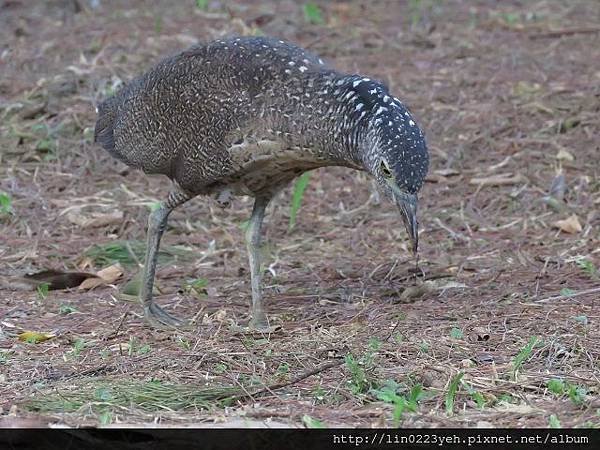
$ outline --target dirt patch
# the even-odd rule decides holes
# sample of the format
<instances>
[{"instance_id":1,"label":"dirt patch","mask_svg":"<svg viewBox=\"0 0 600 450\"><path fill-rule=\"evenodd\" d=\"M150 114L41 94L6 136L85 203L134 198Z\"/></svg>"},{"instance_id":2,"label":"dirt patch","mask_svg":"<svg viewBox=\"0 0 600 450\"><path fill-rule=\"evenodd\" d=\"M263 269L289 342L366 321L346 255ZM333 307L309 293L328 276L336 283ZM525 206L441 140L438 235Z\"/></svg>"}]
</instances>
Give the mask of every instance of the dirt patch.
<instances>
[{"instance_id":1,"label":"dirt patch","mask_svg":"<svg viewBox=\"0 0 600 450\"><path fill-rule=\"evenodd\" d=\"M590 1L558 2L466 2L322 2L316 13L289 2L243 2L244 6L210 2L206 11L193 4L151 8L142 2L36 2L34 6L19 0L1 2L0 91L0 259L1 265L0 392L3 423L107 424L112 423L283 423L295 426L600 426L599 372L600 224L600 88L600 32L591 19L600 15L600 5ZM282 329L272 335L248 336L237 329L247 318L250 289L242 227L250 212L250 199L236 198L231 208L222 211L212 199L198 198L173 213L164 241L165 254L158 275L159 303L178 316L193 320L188 330L156 331L145 325L134 297L122 291L138 270L147 212L168 193L168 181L129 170L91 143L95 103L160 58L201 39L256 32L278 36L308 47L341 69L377 77L406 102L426 132L432 159L430 175L420 198L421 264L424 275L417 280L402 223L393 206L377 199L366 176L336 167L313 173L293 232L288 231L290 189L283 193L267 215L265 284L269 318ZM44 269L99 271L117 260L125 273L112 284L91 290L18 290L14 278ZM37 344L17 339L23 331L43 332L54 336Z\"/></svg>"}]
</instances>

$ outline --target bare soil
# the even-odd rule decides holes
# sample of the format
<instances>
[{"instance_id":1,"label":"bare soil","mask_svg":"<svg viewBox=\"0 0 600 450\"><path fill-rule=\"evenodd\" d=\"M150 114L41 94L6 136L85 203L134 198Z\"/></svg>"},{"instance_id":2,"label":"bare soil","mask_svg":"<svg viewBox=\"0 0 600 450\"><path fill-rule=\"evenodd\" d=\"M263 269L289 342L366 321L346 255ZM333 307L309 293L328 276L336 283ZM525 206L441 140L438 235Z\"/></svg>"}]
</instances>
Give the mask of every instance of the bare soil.
<instances>
[{"instance_id":1,"label":"bare soil","mask_svg":"<svg viewBox=\"0 0 600 450\"><path fill-rule=\"evenodd\" d=\"M323 24L292 1L209 2L208 12L190 2L102 2L6 0L0 3L0 190L11 203L0 217L0 424L29 426L56 423L71 425L146 424L288 426L599 426L600 300L600 3L592 1L344 1L319 3ZM162 244L182 251L164 260L158 274L159 304L193 324L185 330L157 330L146 325L134 297L123 295L123 289L138 270L139 263L123 264L124 275L112 284L91 289L21 290L18 277L46 269L95 272L114 263L85 257L89 247L123 241L144 242L148 207L166 196L170 183L126 168L92 143L96 103L110 92L163 57L198 41L250 32L278 36L308 47L342 70L378 77L409 106L428 136L432 169L420 197L420 269L417 273L402 223L394 206L378 198L367 176L337 167L313 173L294 230L288 231L290 188L270 207L265 242L265 292L269 318L280 331L262 336L244 334L238 328L247 321L250 286L242 227L250 212L251 199L238 198L224 211L210 198L197 198L174 212ZM18 340L24 331L51 333L54 337L38 344ZM382 395L390 385L396 397Z\"/></svg>"}]
</instances>

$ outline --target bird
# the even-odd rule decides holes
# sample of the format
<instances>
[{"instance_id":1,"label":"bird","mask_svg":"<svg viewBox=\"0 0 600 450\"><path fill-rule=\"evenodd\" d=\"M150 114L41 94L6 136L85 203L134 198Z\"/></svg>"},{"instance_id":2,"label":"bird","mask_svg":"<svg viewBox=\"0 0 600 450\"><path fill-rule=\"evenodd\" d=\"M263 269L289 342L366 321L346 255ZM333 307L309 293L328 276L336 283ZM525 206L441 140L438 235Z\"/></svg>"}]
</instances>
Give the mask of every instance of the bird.
<instances>
[{"instance_id":1,"label":"bird","mask_svg":"<svg viewBox=\"0 0 600 450\"><path fill-rule=\"evenodd\" d=\"M273 37L233 36L195 45L163 60L142 75L125 84L118 92L98 105L94 141L112 155L129 166L151 174L163 174L173 183L167 197L148 216L147 242L140 294L145 317L153 326L182 326L185 321L171 315L153 301L153 289L159 246L170 212L196 196L212 196L224 203L232 196L252 196L254 203L245 235L251 279L250 330L268 330L269 322L263 306L260 252L261 230L266 208L275 195L304 172L325 166L340 166L368 173L376 182L377 189L398 207L415 255L418 249L418 230L417 211L418 197L429 168L429 155L424 134L405 104L391 94L384 83L368 77L336 70L316 55L296 45Z\"/></svg>"}]
</instances>

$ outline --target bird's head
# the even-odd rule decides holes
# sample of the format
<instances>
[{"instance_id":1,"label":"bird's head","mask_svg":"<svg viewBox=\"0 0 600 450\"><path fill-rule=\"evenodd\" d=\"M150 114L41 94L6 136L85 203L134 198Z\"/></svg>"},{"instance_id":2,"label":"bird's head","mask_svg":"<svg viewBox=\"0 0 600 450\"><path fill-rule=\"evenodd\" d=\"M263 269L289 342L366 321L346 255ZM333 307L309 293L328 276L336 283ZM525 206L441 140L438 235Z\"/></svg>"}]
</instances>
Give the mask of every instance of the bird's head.
<instances>
[{"instance_id":1,"label":"bird's head","mask_svg":"<svg viewBox=\"0 0 600 450\"><path fill-rule=\"evenodd\" d=\"M423 184L429 167L429 157L424 135L407 109L401 102L389 94L386 88L380 84L367 79L354 87L359 91L358 100L366 104L368 113L363 117L367 122L365 137L359 145L364 167L376 180L380 191L398 207L412 244L412 250L416 254L418 247L417 195Z\"/></svg>"}]
</instances>

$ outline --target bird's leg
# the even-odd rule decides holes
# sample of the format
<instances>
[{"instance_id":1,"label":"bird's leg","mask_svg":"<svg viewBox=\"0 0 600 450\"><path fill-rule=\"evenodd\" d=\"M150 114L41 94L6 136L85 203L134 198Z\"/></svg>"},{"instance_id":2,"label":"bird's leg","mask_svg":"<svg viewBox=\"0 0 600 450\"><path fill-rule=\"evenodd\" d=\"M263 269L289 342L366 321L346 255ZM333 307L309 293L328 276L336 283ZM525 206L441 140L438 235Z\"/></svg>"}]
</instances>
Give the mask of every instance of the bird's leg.
<instances>
[{"instance_id":1,"label":"bird's leg","mask_svg":"<svg viewBox=\"0 0 600 450\"><path fill-rule=\"evenodd\" d=\"M251 319L248 327L261 331L268 329L268 322L262 303L260 249L261 228L265 213L265 210L271 198L261 197L257 197L255 201L251 217L245 234L251 274L252 299L251 310Z\"/></svg>"},{"instance_id":2,"label":"bird's leg","mask_svg":"<svg viewBox=\"0 0 600 450\"><path fill-rule=\"evenodd\" d=\"M140 300L144 308L144 313L147 320L153 325L179 326L185 323L167 313L153 301L152 295L160 241L163 233L166 227L169 214L178 206L189 200L191 196L177 188L171 192L166 201L162 202L158 208L151 212L148 219L147 242L146 252L140 294Z\"/></svg>"}]
</instances>

